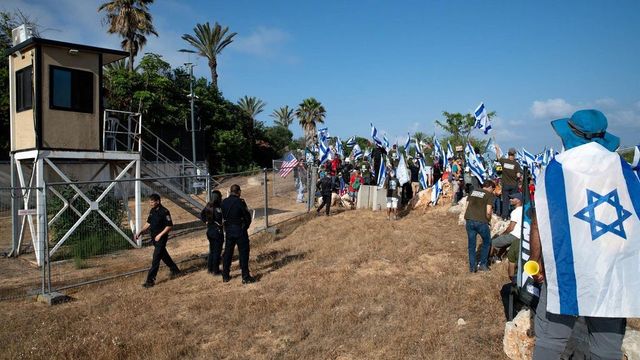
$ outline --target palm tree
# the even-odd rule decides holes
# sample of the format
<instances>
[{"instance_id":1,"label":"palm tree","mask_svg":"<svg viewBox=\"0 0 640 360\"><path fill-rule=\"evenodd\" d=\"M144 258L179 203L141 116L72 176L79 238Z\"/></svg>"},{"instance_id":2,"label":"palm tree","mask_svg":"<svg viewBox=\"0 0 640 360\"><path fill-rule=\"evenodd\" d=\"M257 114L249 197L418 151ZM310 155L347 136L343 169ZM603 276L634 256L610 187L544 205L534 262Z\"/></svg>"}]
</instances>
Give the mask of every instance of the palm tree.
<instances>
[{"instance_id":1,"label":"palm tree","mask_svg":"<svg viewBox=\"0 0 640 360\"><path fill-rule=\"evenodd\" d=\"M270 116L275 119L274 122L275 124L283 127L288 128L291 123L292 123L294 119L293 112L295 111L287 106L282 107L278 109L274 109Z\"/></svg>"},{"instance_id":2,"label":"palm tree","mask_svg":"<svg viewBox=\"0 0 640 360\"><path fill-rule=\"evenodd\" d=\"M263 101L255 97L249 97L245 95L243 98L239 99L237 103L241 110L245 112L255 123L256 117L260 112L261 113L266 105Z\"/></svg>"},{"instance_id":3,"label":"palm tree","mask_svg":"<svg viewBox=\"0 0 640 360\"><path fill-rule=\"evenodd\" d=\"M303 100L298 106L295 112L296 117L299 119L299 123L302 127L305 133L305 142L307 147L311 147L316 130L316 123L323 123L326 116L326 111L322 104L312 97Z\"/></svg>"},{"instance_id":4,"label":"palm tree","mask_svg":"<svg viewBox=\"0 0 640 360\"><path fill-rule=\"evenodd\" d=\"M158 36L152 22L152 17L149 12L148 5L152 4L154 0L113 0L104 3L98 7L98 11L106 11L105 22L109 24L108 34L119 34L123 39L120 46L125 50L129 52L129 61L128 65L129 71L133 71L134 67L134 59L140 49L146 45L147 40L146 35L152 34Z\"/></svg>"},{"instance_id":5,"label":"palm tree","mask_svg":"<svg viewBox=\"0 0 640 360\"><path fill-rule=\"evenodd\" d=\"M183 49L179 51L185 52L194 53L207 58L211 73L211 81L216 90L218 89L217 60L217 55L228 45L233 41L233 37L238 34L236 32L228 34L228 27L223 28L216 22L212 30L208 22L204 24L198 24L193 29L195 36L189 34L185 34L181 37L196 50Z\"/></svg>"}]
</instances>

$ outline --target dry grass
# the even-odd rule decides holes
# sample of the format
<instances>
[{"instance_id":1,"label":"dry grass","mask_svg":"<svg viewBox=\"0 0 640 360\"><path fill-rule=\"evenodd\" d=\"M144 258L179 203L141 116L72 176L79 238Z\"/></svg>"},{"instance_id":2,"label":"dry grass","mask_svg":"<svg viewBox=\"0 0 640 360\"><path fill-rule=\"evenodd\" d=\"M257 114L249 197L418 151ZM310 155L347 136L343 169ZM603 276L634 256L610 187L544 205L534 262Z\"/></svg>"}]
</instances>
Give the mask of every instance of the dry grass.
<instances>
[{"instance_id":1,"label":"dry grass","mask_svg":"<svg viewBox=\"0 0 640 360\"><path fill-rule=\"evenodd\" d=\"M0 303L4 325L0 328L1 358L83 358L106 359L133 358L318 359L495 359L507 358L502 354L503 315L498 290L507 276L503 264L498 265L489 273L468 274L466 253L466 235L453 216L446 214L443 207L425 213L417 212L391 223L382 212L350 211L330 217L311 218L303 227L286 226L283 234L273 237L265 235L252 241L251 270L260 277L259 283L242 286L235 262L230 284L209 275L195 261L191 266L195 270L176 280L166 281L167 269L161 269L157 286L149 290L142 289L143 274L77 289L69 293L76 300L52 308L25 300ZM468 325L456 326L458 318L464 318Z\"/></svg>"}]
</instances>

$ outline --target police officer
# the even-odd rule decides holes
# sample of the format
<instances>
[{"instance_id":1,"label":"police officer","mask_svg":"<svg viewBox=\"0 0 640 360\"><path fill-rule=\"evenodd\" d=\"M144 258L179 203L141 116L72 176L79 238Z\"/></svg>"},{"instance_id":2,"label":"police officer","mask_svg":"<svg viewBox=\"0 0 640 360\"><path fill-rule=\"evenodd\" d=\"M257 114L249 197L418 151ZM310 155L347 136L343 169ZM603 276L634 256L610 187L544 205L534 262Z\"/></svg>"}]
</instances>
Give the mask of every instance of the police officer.
<instances>
[{"instance_id":1,"label":"police officer","mask_svg":"<svg viewBox=\"0 0 640 360\"><path fill-rule=\"evenodd\" d=\"M145 225L134 237L136 240L144 233L149 230L151 237L151 241L154 246L152 262L146 281L142 286L148 288L153 287L155 283L155 279L158 271L161 259L170 269L171 273L171 278L178 276L181 272L168 253L166 249L168 237L173 225L170 213L168 209L161 205L161 200L159 195L154 193L150 197L151 210Z\"/></svg>"},{"instance_id":2,"label":"police officer","mask_svg":"<svg viewBox=\"0 0 640 360\"><path fill-rule=\"evenodd\" d=\"M235 184L230 187L230 195L221 204L224 222L224 228L226 235L224 252L223 257L223 269L222 274L224 282L228 282L231 278L230 271L233 253L237 243L239 254L239 259L242 275L242 284L254 283L256 279L250 275L248 263L249 262L250 244L248 234L248 229L252 220L251 215L244 200L240 198L241 190L239 185Z\"/></svg>"}]
</instances>

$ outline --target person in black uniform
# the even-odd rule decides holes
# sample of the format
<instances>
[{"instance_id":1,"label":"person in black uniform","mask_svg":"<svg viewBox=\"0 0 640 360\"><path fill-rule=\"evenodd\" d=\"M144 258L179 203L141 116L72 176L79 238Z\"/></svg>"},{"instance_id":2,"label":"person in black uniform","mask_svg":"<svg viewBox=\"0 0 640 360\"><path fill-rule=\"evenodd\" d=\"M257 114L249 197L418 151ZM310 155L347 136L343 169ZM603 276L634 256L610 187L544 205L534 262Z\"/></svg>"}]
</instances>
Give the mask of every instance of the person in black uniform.
<instances>
[{"instance_id":1,"label":"person in black uniform","mask_svg":"<svg viewBox=\"0 0 640 360\"><path fill-rule=\"evenodd\" d=\"M212 193L211 200L201 212L201 220L207 224L207 231L206 235L209 242L209 252L207 264L208 273L215 275L220 275L221 273L220 266L222 249L224 240L223 225L223 218L221 206L222 198L221 192L215 189Z\"/></svg>"},{"instance_id":2,"label":"person in black uniform","mask_svg":"<svg viewBox=\"0 0 640 360\"><path fill-rule=\"evenodd\" d=\"M326 205L326 216L329 216L332 199L332 193L335 186L335 182L332 176L327 174L317 182L316 188L320 189L321 194L322 198L322 202L316 211L317 215L320 214L321 209Z\"/></svg>"},{"instance_id":3,"label":"person in black uniform","mask_svg":"<svg viewBox=\"0 0 640 360\"><path fill-rule=\"evenodd\" d=\"M145 225L134 237L136 240L144 233L148 230L151 236L151 241L154 247L152 262L146 281L143 285L146 289L154 286L161 259L170 269L172 279L180 274L180 270L167 252L166 247L169 233L173 225L170 213L168 209L161 205L161 200L159 194L151 194L150 199L151 209Z\"/></svg>"},{"instance_id":4,"label":"person in black uniform","mask_svg":"<svg viewBox=\"0 0 640 360\"><path fill-rule=\"evenodd\" d=\"M222 274L224 283L230 281L230 269L234 250L237 243L239 254L239 259L242 275L242 284L254 283L256 279L250 275L248 263L249 262L250 244L248 234L248 229L251 223L252 219L251 215L244 200L240 198L241 190L239 185L235 184L230 187L230 196L223 200L221 205L224 222L224 229L226 234L224 254L223 255L223 269Z\"/></svg>"}]
</instances>

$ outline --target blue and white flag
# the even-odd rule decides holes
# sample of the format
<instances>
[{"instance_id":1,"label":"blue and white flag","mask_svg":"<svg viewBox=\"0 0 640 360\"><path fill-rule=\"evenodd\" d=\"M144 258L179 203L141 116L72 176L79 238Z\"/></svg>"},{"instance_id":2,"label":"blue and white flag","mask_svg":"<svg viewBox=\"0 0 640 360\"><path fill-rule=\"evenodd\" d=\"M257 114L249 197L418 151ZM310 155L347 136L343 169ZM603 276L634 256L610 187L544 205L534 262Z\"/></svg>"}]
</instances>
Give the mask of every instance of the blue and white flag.
<instances>
[{"instance_id":1,"label":"blue and white flag","mask_svg":"<svg viewBox=\"0 0 640 360\"><path fill-rule=\"evenodd\" d=\"M404 148L405 153L408 153L409 150L411 145L411 137L409 133L408 132L408 137L405 143Z\"/></svg>"},{"instance_id":2,"label":"blue and white flag","mask_svg":"<svg viewBox=\"0 0 640 360\"><path fill-rule=\"evenodd\" d=\"M348 147L352 147L356 145L356 136L352 136L347 140L346 145Z\"/></svg>"},{"instance_id":3,"label":"blue and white flag","mask_svg":"<svg viewBox=\"0 0 640 360\"><path fill-rule=\"evenodd\" d=\"M325 127L317 130L318 140L320 142L326 142L328 135L328 128Z\"/></svg>"},{"instance_id":4,"label":"blue and white flag","mask_svg":"<svg viewBox=\"0 0 640 360\"><path fill-rule=\"evenodd\" d=\"M339 137L337 137L336 140L336 153L340 158L344 158L344 152L342 143Z\"/></svg>"},{"instance_id":5,"label":"blue and white flag","mask_svg":"<svg viewBox=\"0 0 640 360\"><path fill-rule=\"evenodd\" d=\"M486 136L491 129L491 122L488 115L485 107L482 101L475 111L474 114L476 121L475 127L481 129Z\"/></svg>"},{"instance_id":6,"label":"blue and white flag","mask_svg":"<svg viewBox=\"0 0 640 360\"><path fill-rule=\"evenodd\" d=\"M497 160L498 156L497 158L497 152L495 147L493 138L489 138L489 139L485 147L484 153L487 154L493 153L496 157Z\"/></svg>"},{"instance_id":7,"label":"blue and white flag","mask_svg":"<svg viewBox=\"0 0 640 360\"><path fill-rule=\"evenodd\" d=\"M443 162L441 161L446 161L445 156L444 150L443 149L437 138L434 137L434 157L437 156L439 157L440 161L441 164Z\"/></svg>"},{"instance_id":8,"label":"blue and white flag","mask_svg":"<svg viewBox=\"0 0 640 360\"><path fill-rule=\"evenodd\" d=\"M535 168L534 164L536 161L535 156L533 155L525 149L523 148L522 150L523 160L526 165L527 166L531 169Z\"/></svg>"},{"instance_id":9,"label":"blue and white flag","mask_svg":"<svg viewBox=\"0 0 640 360\"><path fill-rule=\"evenodd\" d=\"M386 134L384 134L383 137L383 144L384 148L388 150L390 145L389 141L386 136Z\"/></svg>"},{"instance_id":10,"label":"blue and white flag","mask_svg":"<svg viewBox=\"0 0 640 360\"><path fill-rule=\"evenodd\" d=\"M445 162L446 166L446 170L450 172L452 169L451 170L451 166L448 161L448 160L453 158L454 156L453 148L452 147L449 141L448 140L447 149L447 150Z\"/></svg>"},{"instance_id":11,"label":"blue and white flag","mask_svg":"<svg viewBox=\"0 0 640 360\"><path fill-rule=\"evenodd\" d=\"M331 159L330 155L331 151L324 142L319 142L319 146L318 155L320 162L320 164L322 164L326 161Z\"/></svg>"},{"instance_id":12,"label":"blue and white flag","mask_svg":"<svg viewBox=\"0 0 640 360\"><path fill-rule=\"evenodd\" d=\"M386 164L384 160L380 162L380 166L377 172L377 181L378 189L380 189L384 187L386 179Z\"/></svg>"},{"instance_id":13,"label":"blue and white flag","mask_svg":"<svg viewBox=\"0 0 640 360\"><path fill-rule=\"evenodd\" d=\"M431 198L431 202L433 205L437 205L437 201L439 200L440 195L442 191L442 182L439 178L432 187Z\"/></svg>"},{"instance_id":14,"label":"blue and white flag","mask_svg":"<svg viewBox=\"0 0 640 360\"><path fill-rule=\"evenodd\" d=\"M608 150L595 141L569 149L560 154L542 171L535 195L538 223L543 255L547 288L547 311L554 314L560 314L599 317L640 317L640 221L640 181L633 173L630 165L617 154Z\"/></svg>"},{"instance_id":15,"label":"blue and white flag","mask_svg":"<svg viewBox=\"0 0 640 360\"><path fill-rule=\"evenodd\" d=\"M405 183L410 182L410 176L406 163L404 155L405 154L399 153L399 160L398 165L396 169L396 176L400 184L400 185L404 185Z\"/></svg>"},{"instance_id":16,"label":"blue and white flag","mask_svg":"<svg viewBox=\"0 0 640 360\"><path fill-rule=\"evenodd\" d=\"M364 152L364 157L366 158L370 158L371 153L371 149L367 148L366 148Z\"/></svg>"},{"instance_id":17,"label":"blue and white flag","mask_svg":"<svg viewBox=\"0 0 640 360\"><path fill-rule=\"evenodd\" d=\"M352 155L355 160L362 158L364 154L363 153L359 145L357 144L355 144L352 150Z\"/></svg>"},{"instance_id":18,"label":"blue and white flag","mask_svg":"<svg viewBox=\"0 0 640 360\"><path fill-rule=\"evenodd\" d=\"M424 160L425 159L421 157L419 160L420 169L419 176L419 182L423 190L428 188L428 173L426 168L426 164Z\"/></svg>"},{"instance_id":19,"label":"blue and white flag","mask_svg":"<svg viewBox=\"0 0 640 360\"><path fill-rule=\"evenodd\" d=\"M371 124L371 136L377 146L383 146L382 142L378 137L378 132L376 128L374 127L372 123Z\"/></svg>"},{"instance_id":20,"label":"blue and white flag","mask_svg":"<svg viewBox=\"0 0 640 360\"><path fill-rule=\"evenodd\" d=\"M634 156L631 165L637 176L640 178L640 145L636 145L634 149Z\"/></svg>"}]
</instances>

